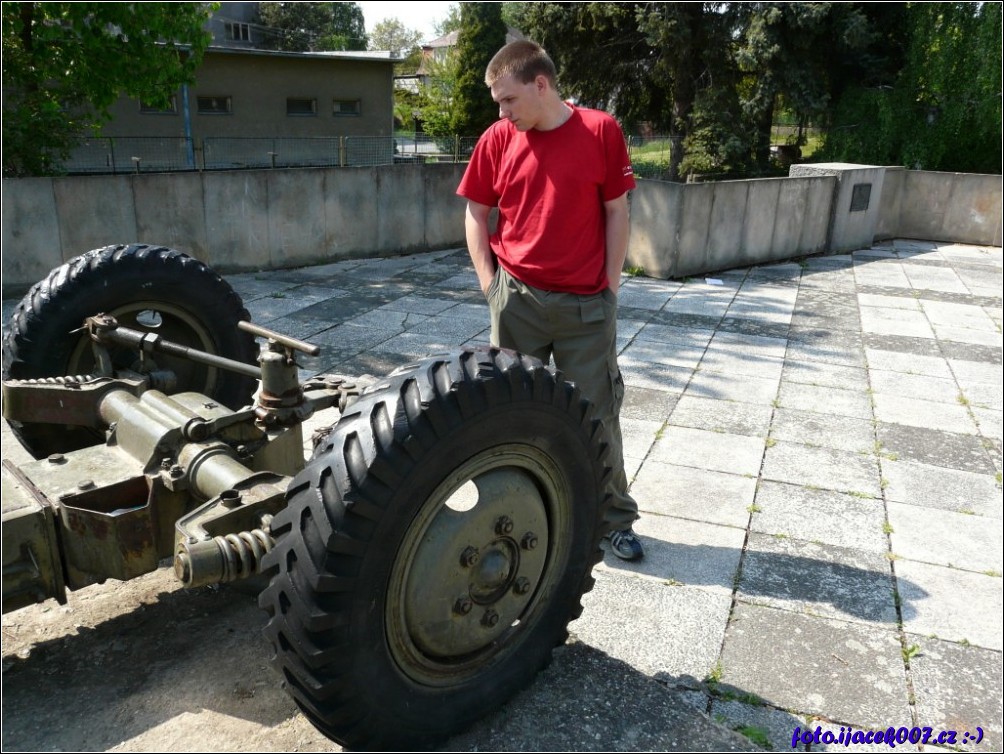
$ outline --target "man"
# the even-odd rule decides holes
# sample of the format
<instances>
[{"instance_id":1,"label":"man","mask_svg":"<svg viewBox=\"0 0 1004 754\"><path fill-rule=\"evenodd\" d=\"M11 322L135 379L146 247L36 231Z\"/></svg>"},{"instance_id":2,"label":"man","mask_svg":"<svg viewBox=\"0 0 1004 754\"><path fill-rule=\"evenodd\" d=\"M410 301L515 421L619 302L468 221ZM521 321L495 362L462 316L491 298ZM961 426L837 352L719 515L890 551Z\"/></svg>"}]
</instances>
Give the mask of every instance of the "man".
<instances>
[{"instance_id":1,"label":"man","mask_svg":"<svg viewBox=\"0 0 1004 754\"><path fill-rule=\"evenodd\" d=\"M625 560L643 558L643 546L631 528L638 515L637 503L629 496L623 462L619 412L624 390L616 355L616 295L627 248L629 225L627 192L636 187L622 132L615 120L605 113L564 103L557 92L555 66L545 51L533 42L522 40L505 45L488 64L485 81L499 107L500 120L487 129L478 142L457 193L468 200L465 225L468 248L483 292L490 304L493 345L521 351L547 363L553 354L555 364L593 403L608 432L612 469L611 550ZM490 234L489 219L492 208L498 207L497 230Z\"/></svg>"}]
</instances>

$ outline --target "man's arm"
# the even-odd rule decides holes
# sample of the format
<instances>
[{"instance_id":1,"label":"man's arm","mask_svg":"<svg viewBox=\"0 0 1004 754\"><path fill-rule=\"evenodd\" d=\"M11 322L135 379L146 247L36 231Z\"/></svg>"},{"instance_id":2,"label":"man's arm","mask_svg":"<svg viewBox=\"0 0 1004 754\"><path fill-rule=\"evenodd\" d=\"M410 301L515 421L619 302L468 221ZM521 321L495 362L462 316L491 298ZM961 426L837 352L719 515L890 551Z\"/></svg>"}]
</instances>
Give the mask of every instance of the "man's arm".
<instances>
[{"instance_id":1,"label":"man's arm","mask_svg":"<svg viewBox=\"0 0 1004 754\"><path fill-rule=\"evenodd\" d=\"M621 275L626 257L629 235L629 213L628 196L626 192L617 198L603 203L606 217L606 272L610 289L615 295L619 288Z\"/></svg>"},{"instance_id":2,"label":"man's arm","mask_svg":"<svg viewBox=\"0 0 1004 754\"><path fill-rule=\"evenodd\" d=\"M468 248L479 282L482 291L486 296L495 272L496 266L495 258L489 243L489 229L488 224L491 207L468 200L465 218L466 239Z\"/></svg>"}]
</instances>

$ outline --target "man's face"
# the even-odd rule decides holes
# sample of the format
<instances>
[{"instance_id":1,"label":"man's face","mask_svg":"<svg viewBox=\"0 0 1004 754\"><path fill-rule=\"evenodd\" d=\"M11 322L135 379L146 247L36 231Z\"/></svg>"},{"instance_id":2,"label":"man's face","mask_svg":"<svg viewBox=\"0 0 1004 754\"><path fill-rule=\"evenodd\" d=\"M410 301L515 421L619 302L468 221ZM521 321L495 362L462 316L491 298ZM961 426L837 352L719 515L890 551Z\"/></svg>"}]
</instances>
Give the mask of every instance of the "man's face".
<instances>
[{"instance_id":1,"label":"man's face","mask_svg":"<svg viewBox=\"0 0 1004 754\"><path fill-rule=\"evenodd\" d=\"M541 117L543 106L542 76L528 83L521 83L510 75L495 81L490 89L492 98L499 106L499 117L510 121L520 131L528 131L537 125Z\"/></svg>"}]
</instances>

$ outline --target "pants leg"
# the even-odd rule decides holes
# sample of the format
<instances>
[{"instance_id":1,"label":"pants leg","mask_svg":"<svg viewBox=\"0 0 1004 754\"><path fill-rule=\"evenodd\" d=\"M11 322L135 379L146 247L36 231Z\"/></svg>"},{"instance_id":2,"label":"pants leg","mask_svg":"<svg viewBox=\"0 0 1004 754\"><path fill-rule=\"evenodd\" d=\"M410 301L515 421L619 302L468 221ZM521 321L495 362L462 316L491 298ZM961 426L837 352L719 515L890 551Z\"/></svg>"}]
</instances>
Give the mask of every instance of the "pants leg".
<instances>
[{"instance_id":1,"label":"pants leg","mask_svg":"<svg viewBox=\"0 0 1004 754\"><path fill-rule=\"evenodd\" d=\"M638 517L637 502L628 494L619 417L624 391L616 354L616 297L609 291L589 296L544 291L524 285L500 268L496 282L488 292L492 316L492 344L498 346L512 348L539 358L546 363L552 352L556 366L593 404L596 417L602 421L610 451L608 461L612 471L608 491L613 500L609 516L613 530L627 529Z\"/></svg>"}]
</instances>

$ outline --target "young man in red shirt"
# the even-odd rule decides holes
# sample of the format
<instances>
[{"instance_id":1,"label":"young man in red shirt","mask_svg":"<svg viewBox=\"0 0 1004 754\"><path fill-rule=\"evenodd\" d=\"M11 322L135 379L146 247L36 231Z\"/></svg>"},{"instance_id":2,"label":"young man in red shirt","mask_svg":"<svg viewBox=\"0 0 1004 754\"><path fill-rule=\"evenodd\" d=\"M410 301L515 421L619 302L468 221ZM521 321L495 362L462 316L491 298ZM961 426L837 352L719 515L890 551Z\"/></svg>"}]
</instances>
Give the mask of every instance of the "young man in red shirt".
<instances>
[{"instance_id":1,"label":"young man in red shirt","mask_svg":"<svg viewBox=\"0 0 1004 754\"><path fill-rule=\"evenodd\" d=\"M627 192L636 187L621 128L609 114L564 103L557 92L555 66L541 47L523 39L504 46L487 66L486 81L501 118L481 136L457 193L468 200L465 224L467 245L483 292L490 304L493 345L517 350L547 362L553 354L555 364L593 403L609 434L612 470L611 549L624 560L643 558L643 546L631 528L638 515L637 504L627 492L619 417L624 390L616 354L616 297L627 248L629 229ZM493 208L498 207L497 230L491 234L488 219Z\"/></svg>"}]
</instances>

